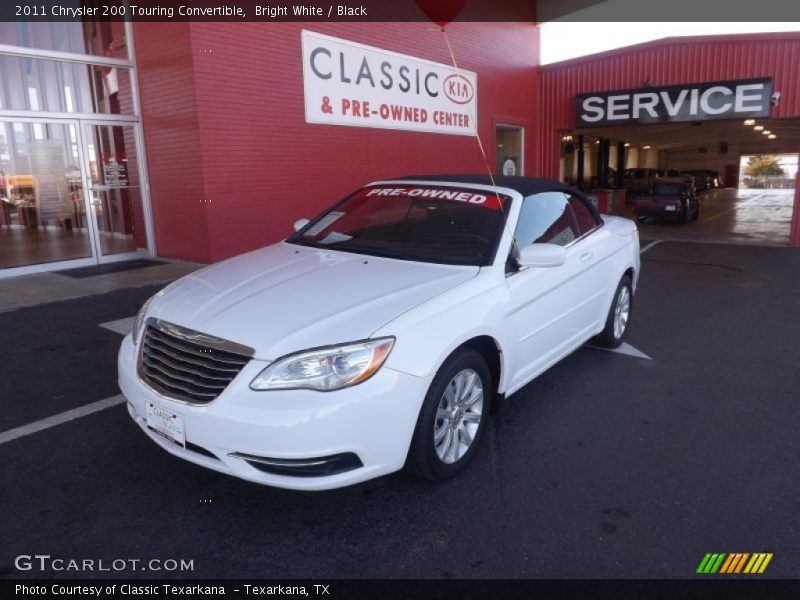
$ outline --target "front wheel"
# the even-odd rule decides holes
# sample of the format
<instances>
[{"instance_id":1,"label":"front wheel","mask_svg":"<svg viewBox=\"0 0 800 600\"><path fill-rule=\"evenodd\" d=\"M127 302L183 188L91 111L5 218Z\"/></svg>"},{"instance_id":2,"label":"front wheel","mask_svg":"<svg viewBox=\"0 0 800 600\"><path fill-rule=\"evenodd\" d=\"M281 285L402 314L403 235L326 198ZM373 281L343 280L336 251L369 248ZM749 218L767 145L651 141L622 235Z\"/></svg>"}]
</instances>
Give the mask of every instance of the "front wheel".
<instances>
[{"instance_id":1,"label":"front wheel","mask_svg":"<svg viewBox=\"0 0 800 600\"><path fill-rule=\"evenodd\" d=\"M609 311L604 329L594 340L598 344L610 348L615 348L620 346L625 339L632 310L632 284L631 279L628 275L624 275L621 279L616 290L613 302Z\"/></svg>"},{"instance_id":2,"label":"front wheel","mask_svg":"<svg viewBox=\"0 0 800 600\"><path fill-rule=\"evenodd\" d=\"M434 378L423 402L413 436L407 462L408 468L417 475L432 481L441 481L454 477L464 469L477 449L488 419L493 388L489 370L483 357L473 349L463 348L448 358Z\"/></svg>"}]
</instances>

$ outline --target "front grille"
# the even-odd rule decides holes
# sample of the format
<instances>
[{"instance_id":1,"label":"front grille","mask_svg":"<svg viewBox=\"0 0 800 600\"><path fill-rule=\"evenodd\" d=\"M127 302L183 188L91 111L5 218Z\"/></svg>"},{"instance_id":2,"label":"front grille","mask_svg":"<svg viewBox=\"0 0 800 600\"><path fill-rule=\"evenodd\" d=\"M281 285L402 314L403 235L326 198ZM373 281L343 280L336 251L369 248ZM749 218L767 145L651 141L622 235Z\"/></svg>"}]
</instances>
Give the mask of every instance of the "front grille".
<instances>
[{"instance_id":1,"label":"front grille","mask_svg":"<svg viewBox=\"0 0 800 600\"><path fill-rule=\"evenodd\" d=\"M246 354L221 350L221 346L237 347L235 344L170 324L149 318L143 336L139 367L139 374L142 380L159 393L177 400L194 404L206 404L216 399L248 362L253 352ZM210 343L202 344L188 338L201 339ZM250 350L241 345L242 350Z\"/></svg>"}]
</instances>

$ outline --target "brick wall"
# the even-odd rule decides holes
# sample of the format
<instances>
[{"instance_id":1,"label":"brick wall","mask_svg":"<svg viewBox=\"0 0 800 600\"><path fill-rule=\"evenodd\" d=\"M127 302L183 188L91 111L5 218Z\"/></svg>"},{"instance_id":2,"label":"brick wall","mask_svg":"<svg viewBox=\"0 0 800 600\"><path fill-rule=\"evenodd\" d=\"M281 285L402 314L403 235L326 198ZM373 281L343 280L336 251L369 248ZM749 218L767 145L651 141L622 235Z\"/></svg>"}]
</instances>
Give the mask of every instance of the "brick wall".
<instances>
[{"instance_id":1,"label":"brick wall","mask_svg":"<svg viewBox=\"0 0 800 600\"><path fill-rule=\"evenodd\" d=\"M186 23L136 23L134 29L141 107L157 253L161 256L204 262L211 261L204 191L203 174L195 81L194 53L191 46L190 25Z\"/></svg>"}]
</instances>

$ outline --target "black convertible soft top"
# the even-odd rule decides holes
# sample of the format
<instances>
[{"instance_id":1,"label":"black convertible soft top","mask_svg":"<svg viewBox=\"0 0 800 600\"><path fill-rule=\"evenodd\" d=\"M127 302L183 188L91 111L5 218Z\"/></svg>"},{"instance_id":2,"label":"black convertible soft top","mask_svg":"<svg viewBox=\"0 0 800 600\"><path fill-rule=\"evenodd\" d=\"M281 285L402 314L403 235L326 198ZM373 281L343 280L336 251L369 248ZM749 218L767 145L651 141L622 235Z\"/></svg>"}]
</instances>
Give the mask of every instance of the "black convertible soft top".
<instances>
[{"instance_id":1,"label":"black convertible soft top","mask_svg":"<svg viewBox=\"0 0 800 600\"><path fill-rule=\"evenodd\" d=\"M524 197L537 193L549 191L567 191L573 193L579 193L575 188L555 180L549 179L514 176L494 176L494 182L496 186L509 188L518 192ZM492 186L492 181L488 175L468 174L440 174L438 175L419 175L396 178L389 181L408 180L413 180L437 182L454 182Z\"/></svg>"}]
</instances>

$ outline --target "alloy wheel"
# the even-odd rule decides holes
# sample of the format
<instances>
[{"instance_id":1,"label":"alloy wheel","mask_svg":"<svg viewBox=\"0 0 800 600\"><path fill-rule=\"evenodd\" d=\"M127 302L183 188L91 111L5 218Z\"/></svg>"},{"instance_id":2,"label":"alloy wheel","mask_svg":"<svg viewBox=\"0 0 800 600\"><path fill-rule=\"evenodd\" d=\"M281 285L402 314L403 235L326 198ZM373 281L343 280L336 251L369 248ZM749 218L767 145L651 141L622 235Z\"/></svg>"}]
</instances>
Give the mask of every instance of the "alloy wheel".
<instances>
[{"instance_id":1,"label":"alloy wheel","mask_svg":"<svg viewBox=\"0 0 800 600\"><path fill-rule=\"evenodd\" d=\"M614 315L614 335L616 339L620 339L626 330L630 314L630 289L625 285L621 285L617 298Z\"/></svg>"},{"instance_id":2,"label":"alloy wheel","mask_svg":"<svg viewBox=\"0 0 800 600\"><path fill-rule=\"evenodd\" d=\"M455 463L465 455L476 437L481 421L484 402L484 391L481 379L477 372L471 369L464 369L456 374L448 384L440 400L436 415L433 434L435 451L441 461L448 464Z\"/></svg>"}]
</instances>

